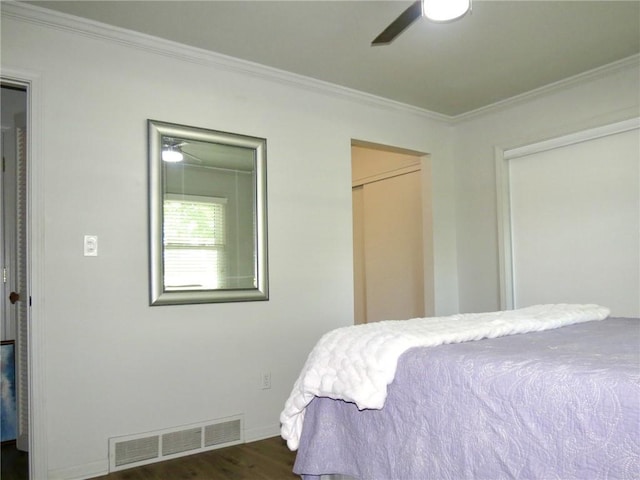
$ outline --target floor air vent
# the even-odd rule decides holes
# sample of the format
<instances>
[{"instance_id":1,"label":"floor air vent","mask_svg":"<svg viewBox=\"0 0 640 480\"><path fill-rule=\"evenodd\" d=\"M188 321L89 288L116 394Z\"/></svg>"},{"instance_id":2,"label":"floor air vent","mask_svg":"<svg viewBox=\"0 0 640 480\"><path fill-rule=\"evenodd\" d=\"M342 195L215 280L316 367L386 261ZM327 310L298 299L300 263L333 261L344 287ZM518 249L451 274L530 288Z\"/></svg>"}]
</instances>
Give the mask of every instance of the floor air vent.
<instances>
[{"instance_id":1,"label":"floor air vent","mask_svg":"<svg viewBox=\"0 0 640 480\"><path fill-rule=\"evenodd\" d=\"M110 472L184 456L233 445L243 443L243 417L240 415L232 417L204 422L196 424L140 434L111 438L109 442L110 459L109 464Z\"/></svg>"},{"instance_id":2,"label":"floor air vent","mask_svg":"<svg viewBox=\"0 0 640 480\"><path fill-rule=\"evenodd\" d=\"M205 447L211 447L229 443L230 442L239 442L241 439L241 424L240 419L235 419L237 420L227 421L222 423L207 425L204 432L204 443Z\"/></svg>"},{"instance_id":3,"label":"floor air vent","mask_svg":"<svg viewBox=\"0 0 640 480\"><path fill-rule=\"evenodd\" d=\"M159 457L159 436L153 436L142 438L122 441L115 444L115 466L118 467L125 465L138 463Z\"/></svg>"}]
</instances>

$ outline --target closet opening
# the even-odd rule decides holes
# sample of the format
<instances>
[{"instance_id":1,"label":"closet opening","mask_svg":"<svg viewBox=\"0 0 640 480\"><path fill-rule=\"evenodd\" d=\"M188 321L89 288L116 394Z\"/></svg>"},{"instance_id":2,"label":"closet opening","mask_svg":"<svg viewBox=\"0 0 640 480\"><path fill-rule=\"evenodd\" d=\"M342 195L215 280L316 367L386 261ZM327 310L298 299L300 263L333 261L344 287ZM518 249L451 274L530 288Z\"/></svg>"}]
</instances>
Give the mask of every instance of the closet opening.
<instances>
[{"instance_id":1,"label":"closet opening","mask_svg":"<svg viewBox=\"0 0 640 480\"><path fill-rule=\"evenodd\" d=\"M354 323L358 324L393 319L406 319L434 315L434 288L432 212L431 203L431 171L430 158L428 154L358 141L352 141L351 153L352 163L352 187L354 270Z\"/></svg>"}]
</instances>

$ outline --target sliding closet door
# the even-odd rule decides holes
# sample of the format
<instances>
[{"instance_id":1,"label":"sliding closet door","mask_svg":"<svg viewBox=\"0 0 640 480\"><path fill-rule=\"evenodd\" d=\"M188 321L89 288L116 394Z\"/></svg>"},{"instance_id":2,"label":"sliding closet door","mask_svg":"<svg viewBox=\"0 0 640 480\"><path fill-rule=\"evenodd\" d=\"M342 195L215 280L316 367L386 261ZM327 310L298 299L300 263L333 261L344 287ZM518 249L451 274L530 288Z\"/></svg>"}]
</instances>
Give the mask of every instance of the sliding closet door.
<instances>
[{"instance_id":1,"label":"sliding closet door","mask_svg":"<svg viewBox=\"0 0 640 480\"><path fill-rule=\"evenodd\" d=\"M516 308L539 303L596 303L611 307L614 316L640 316L640 131L636 129L509 160L509 168L514 304Z\"/></svg>"},{"instance_id":2,"label":"sliding closet door","mask_svg":"<svg viewBox=\"0 0 640 480\"><path fill-rule=\"evenodd\" d=\"M430 235L430 211L423 197L425 186L421 155L359 146L352 146L353 182L352 186L353 210L354 269L354 323L365 323L383 320L423 317L432 303L430 294L431 282L425 294L425 271L432 272L429 253L425 255L424 235ZM429 211L429 217L425 218L425 211ZM426 223L426 233L422 232ZM425 195L430 198L428 190Z\"/></svg>"},{"instance_id":3,"label":"sliding closet door","mask_svg":"<svg viewBox=\"0 0 640 480\"><path fill-rule=\"evenodd\" d=\"M367 316L367 322L391 319L407 319L425 316L424 292L423 245L422 238L421 171L416 171L365 185L363 206L364 220L364 252Z\"/></svg>"}]
</instances>

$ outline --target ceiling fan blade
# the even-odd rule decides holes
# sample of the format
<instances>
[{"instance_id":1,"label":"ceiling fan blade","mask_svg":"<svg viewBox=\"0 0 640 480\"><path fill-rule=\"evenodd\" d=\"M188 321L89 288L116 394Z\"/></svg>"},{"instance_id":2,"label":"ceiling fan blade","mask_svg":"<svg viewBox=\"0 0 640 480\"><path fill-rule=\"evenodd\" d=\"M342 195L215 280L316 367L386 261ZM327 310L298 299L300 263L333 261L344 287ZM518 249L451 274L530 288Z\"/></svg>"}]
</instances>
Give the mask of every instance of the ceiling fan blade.
<instances>
[{"instance_id":1,"label":"ceiling fan blade","mask_svg":"<svg viewBox=\"0 0 640 480\"><path fill-rule=\"evenodd\" d=\"M395 20L380 34L372 42L372 46L389 44L397 37L416 20L422 16L422 4L421 0L417 0L409 7Z\"/></svg>"},{"instance_id":2,"label":"ceiling fan blade","mask_svg":"<svg viewBox=\"0 0 640 480\"><path fill-rule=\"evenodd\" d=\"M198 163L204 163L204 160L201 158L185 151L186 150L181 150L181 152L184 155L189 157L196 161Z\"/></svg>"}]
</instances>

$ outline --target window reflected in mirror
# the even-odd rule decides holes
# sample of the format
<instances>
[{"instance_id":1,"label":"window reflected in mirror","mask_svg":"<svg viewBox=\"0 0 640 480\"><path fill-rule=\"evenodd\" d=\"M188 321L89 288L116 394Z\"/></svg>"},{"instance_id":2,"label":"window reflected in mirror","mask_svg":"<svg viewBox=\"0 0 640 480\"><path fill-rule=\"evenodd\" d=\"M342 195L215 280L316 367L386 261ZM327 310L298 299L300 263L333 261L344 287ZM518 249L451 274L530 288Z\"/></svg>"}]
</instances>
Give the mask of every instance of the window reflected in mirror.
<instances>
[{"instance_id":1,"label":"window reflected in mirror","mask_svg":"<svg viewBox=\"0 0 640 480\"><path fill-rule=\"evenodd\" d=\"M266 140L259 138L159 122L149 120L151 296L151 305L260 300L268 299L266 249Z\"/></svg>"},{"instance_id":2,"label":"window reflected in mirror","mask_svg":"<svg viewBox=\"0 0 640 480\"><path fill-rule=\"evenodd\" d=\"M230 284L227 277L226 259L228 254L226 234L226 207L227 199L203 196L165 194L163 206L164 212L164 288L169 291L196 289L215 289L228 288ZM256 283L252 281L252 286Z\"/></svg>"}]
</instances>

